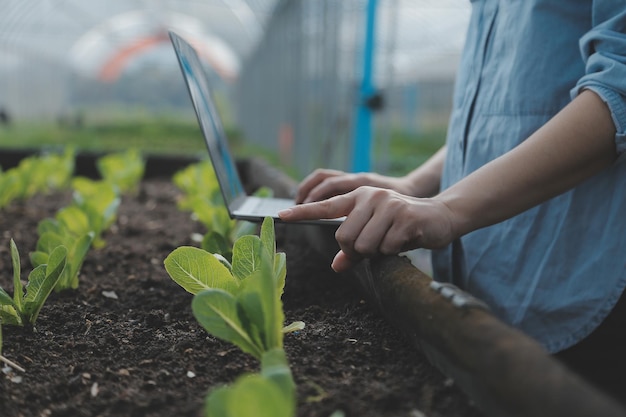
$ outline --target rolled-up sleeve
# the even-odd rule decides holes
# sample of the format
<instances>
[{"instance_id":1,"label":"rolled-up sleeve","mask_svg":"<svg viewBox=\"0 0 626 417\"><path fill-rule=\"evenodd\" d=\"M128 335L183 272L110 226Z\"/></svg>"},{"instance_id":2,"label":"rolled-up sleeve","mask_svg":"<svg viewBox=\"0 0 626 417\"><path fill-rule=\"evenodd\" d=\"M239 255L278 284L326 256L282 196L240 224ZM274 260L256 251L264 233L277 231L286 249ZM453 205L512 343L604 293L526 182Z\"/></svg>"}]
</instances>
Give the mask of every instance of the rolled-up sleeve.
<instances>
[{"instance_id":1,"label":"rolled-up sleeve","mask_svg":"<svg viewBox=\"0 0 626 417\"><path fill-rule=\"evenodd\" d=\"M580 48L586 68L586 73L577 83L576 87L571 92L572 99L585 89L590 89L600 96L609 107L616 129L616 148L619 154L623 156L626 151L626 0L597 0L593 2L592 29L583 36L580 41Z\"/></svg>"}]
</instances>

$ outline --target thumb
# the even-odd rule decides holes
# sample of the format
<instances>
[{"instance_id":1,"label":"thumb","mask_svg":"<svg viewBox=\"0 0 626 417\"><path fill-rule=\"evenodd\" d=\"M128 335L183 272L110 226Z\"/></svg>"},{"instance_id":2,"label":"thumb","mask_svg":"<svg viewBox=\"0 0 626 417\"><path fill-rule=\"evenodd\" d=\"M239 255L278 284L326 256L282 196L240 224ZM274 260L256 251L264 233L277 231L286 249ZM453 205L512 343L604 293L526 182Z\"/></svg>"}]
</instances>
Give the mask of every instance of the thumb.
<instances>
[{"instance_id":1,"label":"thumb","mask_svg":"<svg viewBox=\"0 0 626 417\"><path fill-rule=\"evenodd\" d=\"M354 260L349 258L341 249L335 256L332 262L331 267L335 272L342 272L347 270L353 267L359 260Z\"/></svg>"}]
</instances>

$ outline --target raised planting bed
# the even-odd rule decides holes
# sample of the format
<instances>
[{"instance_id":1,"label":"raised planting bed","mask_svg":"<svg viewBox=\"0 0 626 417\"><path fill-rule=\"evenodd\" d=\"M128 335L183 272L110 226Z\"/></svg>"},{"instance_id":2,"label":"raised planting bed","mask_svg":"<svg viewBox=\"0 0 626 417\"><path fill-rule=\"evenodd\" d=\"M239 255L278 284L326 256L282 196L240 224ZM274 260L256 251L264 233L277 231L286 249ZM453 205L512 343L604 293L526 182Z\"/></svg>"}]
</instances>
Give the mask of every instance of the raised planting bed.
<instances>
[{"instance_id":1,"label":"raised planting bed","mask_svg":"<svg viewBox=\"0 0 626 417\"><path fill-rule=\"evenodd\" d=\"M278 250L287 254L287 277L283 301L287 324L298 319L306 322L305 330L285 336L284 346L297 387L298 415L327 417L339 410L346 416L466 417L493 416L626 416L622 408L559 365L533 341L497 320L475 300L453 288L439 287L401 256L364 262L350 274L335 274L328 266L336 248L332 229L307 226L276 224ZM107 246L89 252L83 265L78 289L52 294L41 312L35 333L23 328L4 326L4 355L26 368L24 373L5 367L0 377L0 416L202 416L204 397L210 388L233 382L241 373L258 371L258 362L238 349L207 334L191 314L191 296L170 279L163 266L163 259L180 245L198 245L190 236L205 231L175 204L180 195L170 177L185 161L147 160L154 168L141 184L137 195L123 197L116 224L105 236ZM71 199L67 191L13 203L0 212L0 286L12 290L12 272L8 240L13 238L24 255L35 248L37 221L51 216ZM249 188L268 184L278 196L290 194L294 182L255 159L238 164ZM22 269L29 270L28 256L22 256Z\"/></svg>"},{"instance_id":2,"label":"raised planting bed","mask_svg":"<svg viewBox=\"0 0 626 417\"><path fill-rule=\"evenodd\" d=\"M232 382L244 372L257 371L257 361L229 344L209 336L191 314L191 296L174 283L163 268L163 259L180 245L198 245L190 236L204 230L175 204L180 193L171 182L172 166L166 163L147 176L136 195L124 195L115 225L103 236L107 243L103 248L89 250L81 270L79 289L52 294L40 313L35 332L20 327L4 326L4 355L26 369L23 373L0 365L0 416L202 416L204 398L210 388ZM475 417L483 415L451 379L429 363L425 355L414 348L410 339L383 318L376 306L363 298L352 274L338 275L331 271L324 256L309 243L307 228L276 224L278 250L287 254L287 278L283 301L287 322L302 320L307 324L303 331L285 336L285 349L298 391L298 416L329 416L340 409L347 416L444 416ZM22 202L14 202L0 211L0 286L12 293L12 270L8 240L14 239L21 253L24 274L31 269L27 254L35 249L37 223L70 202L70 192L56 192L49 195L39 195ZM289 189L291 182L256 164L242 163L242 172L255 171L255 180L272 183L279 193Z\"/></svg>"}]
</instances>

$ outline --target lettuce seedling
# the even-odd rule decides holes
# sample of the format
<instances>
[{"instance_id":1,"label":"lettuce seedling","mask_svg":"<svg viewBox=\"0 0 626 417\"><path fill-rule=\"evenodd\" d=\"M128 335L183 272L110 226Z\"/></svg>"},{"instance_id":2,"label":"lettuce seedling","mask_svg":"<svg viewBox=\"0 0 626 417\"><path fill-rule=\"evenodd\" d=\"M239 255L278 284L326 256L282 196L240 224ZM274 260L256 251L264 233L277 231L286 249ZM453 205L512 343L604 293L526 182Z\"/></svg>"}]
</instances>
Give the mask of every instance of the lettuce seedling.
<instances>
[{"instance_id":1,"label":"lettuce seedling","mask_svg":"<svg viewBox=\"0 0 626 417\"><path fill-rule=\"evenodd\" d=\"M175 174L173 178L174 184L183 192L183 196L178 200L178 209L191 211L194 219L204 225L207 231L202 240L201 247L208 252L220 254L230 261L232 257L232 246L239 237L256 232L256 224L245 221L239 221L231 219L225 206L219 187L215 173L211 164L207 159L186 167ZM262 196L271 195L271 189L263 188L254 195Z\"/></svg>"},{"instance_id":2,"label":"lettuce seedling","mask_svg":"<svg viewBox=\"0 0 626 417\"><path fill-rule=\"evenodd\" d=\"M56 292L67 289L74 289L78 287L80 269L90 248L94 238L94 232L89 232L82 235L76 235L69 230L64 224L54 219L44 219L39 224L37 229L39 236L37 243L36 251L30 253L31 264L35 267L49 262L49 256L56 247L61 246L65 246L68 252L67 260L67 264L58 282L55 287Z\"/></svg>"},{"instance_id":3,"label":"lettuce seedling","mask_svg":"<svg viewBox=\"0 0 626 417\"><path fill-rule=\"evenodd\" d=\"M22 185L20 174L16 169L10 169L0 175L0 208L8 205L12 201L18 197L21 193L21 189Z\"/></svg>"},{"instance_id":4,"label":"lettuce seedling","mask_svg":"<svg viewBox=\"0 0 626 417\"><path fill-rule=\"evenodd\" d=\"M40 156L32 156L22 159L17 167L12 168L3 173L0 171L0 207L4 207L12 201L16 199L22 199L30 197L35 194L41 192L47 192L53 189L61 188L67 185L74 169L74 152L71 148L67 148L63 155L51 154Z\"/></svg>"},{"instance_id":5,"label":"lettuce seedling","mask_svg":"<svg viewBox=\"0 0 626 417\"><path fill-rule=\"evenodd\" d=\"M55 153L51 153L25 159L20 163L20 167L23 171L23 180L25 184L24 199L40 192L48 192L55 189L63 188L68 186L74 171L75 163L75 150L71 147L67 147L62 154Z\"/></svg>"},{"instance_id":6,"label":"lettuce seedling","mask_svg":"<svg viewBox=\"0 0 626 417\"><path fill-rule=\"evenodd\" d=\"M40 311L47 298L58 281L66 264L67 250L64 246L59 246L51 252L47 263L34 268L29 275L26 287L22 286L20 259L18 249L11 238L10 246L13 268L14 293L12 298L4 289L0 288L0 321L4 324L23 325L27 324L34 325Z\"/></svg>"},{"instance_id":7,"label":"lettuce seedling","mask_svg":"<svg viewBox=\"0 0 626 417\"><path fill-rule=\"evenodd\" d=\"M206 417L237 417L244 416L267 417L292 417L295 413L296 403L295 386L283 349L275 349L264 353L261 359L261 374L250 374L239 377L233 385L221 387L214 390L207 396L205 411Z\"/></svg>"},{"instance_id":8,"label":"lettuce seedling","mask_svg":"<svg viewBox=\"0 0 626 417\"><path fill-rule=\"evenodd\" d=\"M110 154L102 157L97 160L96 165L104 181L108 182L117 186L121 193L135 193L138 189L139 184L144 174L145 168L145 162L140 152L136 149L130 149L126 151Z\"/></svg>"},{"instance_id":9,"label":"lettuce seedling","mask_svg":"<svg viewBox=\"0 0 626 417\"><path fill-rule=\"evenodd\" d=\"M77 177L72 180L73 196L73 203L57 212L56 219L63 224L76 235L84 235L90 232L94 232L93 245L96 249L103 247L105 243L101 236L116 221L117 213L121 200L117 186L104 181L96 181L81 177Z\"/></svg>"},{"instance_id":10,"label":"lettuce seedling","mask_svg":"<svg viewBox=\"0 0 626 417\"><path fill-rule=\"evenodd\" d=\"M186 290L195 295L192 302L192 309L196 318L207 331L217 337L237 345L244 351L260 359L264 352L277 348L282 348L283 323L284 317L281 298L284 288L286 273L286 258L284 253L276 253L274 226L273 220L267 217L261 227L260 236L248 235L240 237L234 244L232 264L202 249L191 247L178 247L164 261L165 267L171 278ZM303 323L287 326L291 329L303 328Z\"/></svg>"},{"instance_id":11,"label":"lettuce seedling","mask_svg":"<svg viewBox=\"0 0 626 417\"><path fill-rule=\"evenodd\" d=\"M179 209L189 211L193 209L192 205L190 200L197 198L207 201L212 205L218 205L222 203L222 198L220 192L218 182L211 164L207 159L193 164L191 164L175 173L172 180L175 185L183 192L183 196L178 200L178 205Z\"/></svg>"}]
</instances>

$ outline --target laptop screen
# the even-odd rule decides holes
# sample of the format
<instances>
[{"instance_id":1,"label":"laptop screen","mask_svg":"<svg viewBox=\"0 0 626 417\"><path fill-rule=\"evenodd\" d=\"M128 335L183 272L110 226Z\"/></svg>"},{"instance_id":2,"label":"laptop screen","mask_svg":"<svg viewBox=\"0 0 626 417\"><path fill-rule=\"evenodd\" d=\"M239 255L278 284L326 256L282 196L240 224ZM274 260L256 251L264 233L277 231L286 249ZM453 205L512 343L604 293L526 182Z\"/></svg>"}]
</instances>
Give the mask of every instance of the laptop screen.
<instances>
[{"instance_id":1,"label":"laptop screen","mask_svg":"<svg viewBox=\"0 0 626 417\"><path fill-rule=\"evenodd\" d=\"M233 159L229 151L226 135L223 128L209 87L208 80L198 56L193 47L175 33L170 32L170 38L174 47L202 131L209 153L225 202L229 206L238 197L246 196Z\"/></svg>"}]
</instances>

